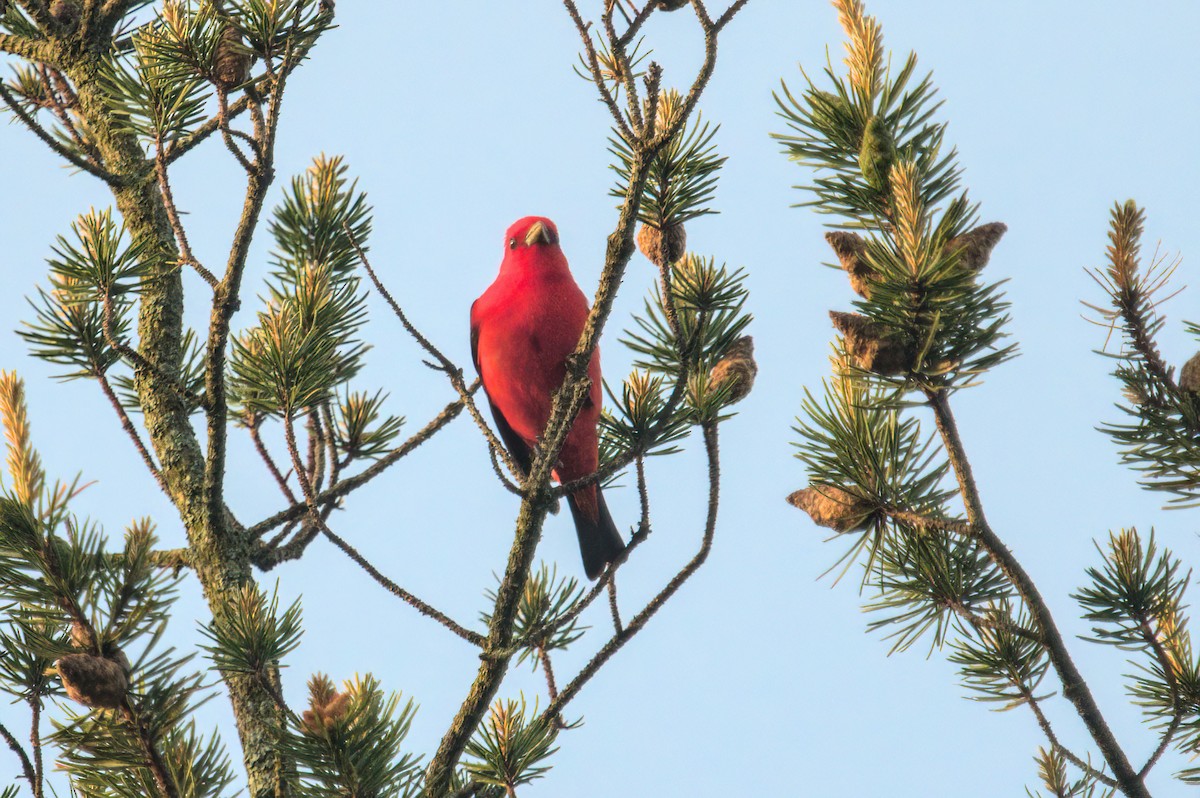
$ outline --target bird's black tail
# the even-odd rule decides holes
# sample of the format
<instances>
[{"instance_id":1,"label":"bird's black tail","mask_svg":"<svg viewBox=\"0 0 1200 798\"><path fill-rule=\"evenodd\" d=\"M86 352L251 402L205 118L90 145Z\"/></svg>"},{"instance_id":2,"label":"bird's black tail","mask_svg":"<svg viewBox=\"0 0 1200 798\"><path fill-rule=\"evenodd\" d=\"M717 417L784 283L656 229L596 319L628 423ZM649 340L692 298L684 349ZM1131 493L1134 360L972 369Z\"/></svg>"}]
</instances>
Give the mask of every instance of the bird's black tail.
<instances>
[{"instance_id":1,"label":"bird's black tail","mask_svg":"<svg viewBox=\"0 0 1200 798\"><path fill-rule=\"evenodd\" d=\"M610 514L600 488L596 485L593 498L588 494L593 492L586 488L569 495L567 499L575 524L585 570L588 579L595 579L599 577L607 564L613 561L625 549L625 544Z\"/></svg>"}]
</instances>

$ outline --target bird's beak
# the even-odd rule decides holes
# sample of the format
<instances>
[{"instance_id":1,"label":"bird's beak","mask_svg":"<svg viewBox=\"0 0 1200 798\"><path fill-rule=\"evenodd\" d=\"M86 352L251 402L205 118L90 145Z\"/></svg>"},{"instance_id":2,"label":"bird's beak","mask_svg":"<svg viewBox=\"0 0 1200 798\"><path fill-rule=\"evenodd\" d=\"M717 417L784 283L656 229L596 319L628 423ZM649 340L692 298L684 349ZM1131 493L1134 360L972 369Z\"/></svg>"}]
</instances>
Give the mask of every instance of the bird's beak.
<instances>
[{"instance_id":1,"label":"bird's beak","mask_svg":"<svg viewBox=\"0 0 1200 798\"><path fill-rule=\"evenodd\" d=\"M525 239L525 245L530 246L539 243L553 244L556 243L556 237L552 228L540 221L536 221L531 225L526 234Z\"/></svg>"}]
</instances>

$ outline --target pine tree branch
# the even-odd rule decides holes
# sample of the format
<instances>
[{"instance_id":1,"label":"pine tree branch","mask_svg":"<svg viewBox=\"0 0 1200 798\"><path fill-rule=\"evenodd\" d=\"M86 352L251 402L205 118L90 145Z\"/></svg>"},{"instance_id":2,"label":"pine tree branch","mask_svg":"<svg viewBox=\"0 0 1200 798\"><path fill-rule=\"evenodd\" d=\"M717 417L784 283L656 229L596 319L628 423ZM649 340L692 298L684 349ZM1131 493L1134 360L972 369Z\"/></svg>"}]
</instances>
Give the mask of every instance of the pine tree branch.
<instances>
[{"instance_id":1,"label":"pine tree branch","mask_svg":"<svg viewBox=\"0 0 1200 798\"><path fill-rule=\"evenodd\" d=\"M100 179L110 186L117 186L122 179L101 166L90 162L67 149L39 124L35 118L23 108L4 83L0 80L0 97L15 116L53 151L76 167Z\"/></svg>"},{"instance_id":2,"label":"pine tree branch","mask_svg":"<svg viewBox=\"0 0 1200 798\"><path fill-rule=\"evenodd\" d=\"M284 415L285 438L292 463L306 501L310 519L334 545L339 548L383 587L416 609L420 613L437 621L458 636L476 646L484 646L483 636L462 626L386 577L355 549L328 527L317 508L311 484L301 462L295 436L294 422L290 415Z\"/></svg>"},{"instance_id":3,"label":"pine tree branch","mask_svg":"<svg viewBox=\"0 0 1200 798\"><path fill-rule=\"evenodd\" d=\"M656 0L647 0L641 9L636 11L635 16L629 20L627 30L617 39L623 48L627 48L656 7Z\"/></svg>"},{"instance_id":4,"label":"pine tree branch","mask_svg":"<svg viewBox=\"0 0 1200 798\"><path fill-rule=\"evenodd\" d=\"M644 457L640 455L636 457L635 469L640 511L639 531L648 534L650 527L650 512L648 490L644 466Z\"/></svg>"},{"instance_id":5,"label":"pine tree branch","mask_svg":"<svg viewBox=\"0 0 1200 798\"><path fill-rule=\"evenodd\" d=\"M4 724L0 721L0 735L19 759L24 776L29 783L36 798L41 798L40 791L40 783L29 757L17 739Z\"/></svg>"},{"instance_id":6,"label":"pine tree branch","mask_svg":"<svg viewBox=\"0 0 1200 798\"><path fill-rule=\"evenodd\" d=\"M71 137L78 149L95 163L100 163L101 159L98 152L82 135L68 112L68 105L77 104L77 99L68 82L57 69L53 71L54 83L51 83L51 68L43 64L36 68L44 90L49 100L51 109ZM64 101L60 94L66 97Z\"/></svg>"},{"instance_id":7,"label":"pine tree branch","mask_svg":"<svg viewBox=\"0 0 1200 798\"><path fill-rule=\"evenodd\" d=\"M463 406L462 400L458 400L450 403L418 432L362 472L341 481L335 486L315 496L314 503L320 507L331 505L376 477L432 437L460 414ZM252 540L260 537L268 531L288 522L302 518L308 511L308 503L304 500L248 528L246 533ZM256 557L255 564L262 568L273 566L275 561L266 565ZM478 389L478 380L468 388L471 393Z\"/></svg>"},{"instance_id":8,"label":"pine tree branch","mask_svg":"<svg viewBox=\"0 0 1200 798\"><path fill-rule=\"evenodd\" d=\"M245 532L227 512L215 517L208 511L204 493L205 460L191 420L191 409L169 375L178 374L183 358L183 287L174 237L156 181L146 179L150 165L135 134L122 126L110 113L104 90L102 56L112 45L104 42L101 46L71 50L61 66L79 95L78 115L108 167L121 178L111 186L116 205L134 242L144 248L151 273L142 283L137 305L139 346L156 368L136 367L134 380L149 439L187 534L190 560L214 617L222 617L247 585L253 585L250 557L254 550L246 542ZM280 719L273 701L250 674L224 673L221 678L226 685L239 736L250 798L277 798L290 768L278 749L276 732Z\"/></svg>"},{"instance_id":9,"label":"pine tree branch","mask_svg":"<svg viewBox=\"0 0 1200 798\"><path fill-rule=\"evenodd\" d=\"M231 245L224 275L214 289L205 357L206 422L208 437L204 479L205 495L210 522L216 524L225 511L223 493L227 451L228 410L226 368L231 319L240 305L241 285L250 246L259 221L267 192L274 179L274 148L280 108L287 78L296 64L287 63L272 87L269 111L265 120L256 104L252 100L251 108L255 131L256 159L247 175L242 214Z\"/></svg>"},{"instance_id":10,"label":"pine tree branch","mask_svg":"<svg viewBox=\"0 0 1200 798\"><path fill-rule=\"evenodd\" d=\"M219 129L226 147L248 175L256 175L256 166L246 156L234 140L235 136L247 142L255 154L256 160L261 157L261 150L258 142L252 137L240 131L233 130L229 125L229 115L227 105L227 95L222 89L217 92L218 100L218 113L217 120ZM247 106L258 113L253 114L256 128L260 127L261 115L261 110L255 100L249 100Z\"/></svg>"},{"instance_id":11,"label":"pine tree branch","mask_svg":"<svg viewBox=\"0 0 1200 798\"><path fill-rule=\"evenodd\" d=\"M121 712L122 716L129 725L138 741L146 760L146 765L151 773L161 798L180 798L179 791L171 774L168 770L156 745L135 711L127 695L122 701Z\"/></svg>"},{"instance_id":12,"label":"pine tree branch","mask_svg":"<svg viewBox=\"0 0 1200 798\"><path fill-rule=\"evenodd\" d=\"M5 53L20 57L31 61L46 64L54 64L56 60L49 42L36 40L14 34L0 32L0 53Z\"/></svg>"},{"instance_id":13,"label":"pine tree branch","mask_svg":"<svg viewBox=\"0 0 1200 798\"><path fill-rule=\"evenodd\" d=\"M623 631L623 627L618 604L615 578L608 580L607 591L608 593L610 613L615 633L619 635Z\"/></svg>"},{"instance_id":14,"label":"pine tree branch","mask_svg":"<svg viewBox=\"0 0 1200 798\"><path fill-rule=\"evenodd\" d=\"M589 30L590 24L584 22L573 0L564 0L564 4L582 40L586 55L586 60L592 80L598 91L604 104L609 110L619 132L626 141L633 142L635 137L617 103L608 87L600 66L598 57Z\"/></svg>"},{"instance_id":15,"label":"pine tree branch","mask_svg":"<svg viewBox=\"0 0 1200 798\"><path fill-rule=\"evenodd\" d=\"M1103 716L1086 682L1074 663L1049 609L1033 581L986 520L977 487L945 391L925 389L927 400L934 413L935 422L957 481L966 508L968 520L975 532L975 539L1016 589L1039 629L1048 655L1063 686L1063 694L1075 707L1109 767L1121 791L1131 798L1150 798L1141 777L1133 769Z\"/></svg>"},{"instance_id":16,"label":"pine tree branch","mask_svg":"<svg viewBox=\"0 0 1200 798\"><path fill-rule=\"evenodd\" d=\"M33 752L33 759L35 779L32 783L34 798L44 798L45 786L43 754L40 727L42 707L39 698L34 697L29 700L31 712L30 745Z\"/></svg>"},{"instance_id":17,"label":"pine tree branch","mask_svg":"<svg viewBox=\"0 0 1200 798\"><path fill-rule=\"evenodd\" d=\"M103 371L97 371L96 377L102 391L114 409L123 429L131 440L146 466L166 496L170 497L169 487L150 453L143 442L140 435L108 381L106 375Z\"/></svg>"},{"instance_id":18,"label":"pine tree branch","mask_svg":"<svg viewBox=\"0 0 1200 798\"><path fill-rule=\"evenodd\" d=\"M975 531L970 522L961 519L941 518L910 511L887 507L879 507L881 512L894 520L916 528L949 532L965 538L971 538L975 536Z\"/></svg>"},{"instance_id":19,"label":"pine tree branch","mask_svg":"<svg viewBox=\"0 0 1200 798\"><path fill-rule=\"evenodd\" d=\"M635 549L649 537L648 527L643 527L636 532L621 553L611 562L609 566L587 593L566 612L556 618L551 622L528 631L525 636L515 642L511 649L514 653L527 645L526 641L545 639L566 627L584 612L614 580L619 567L627 561Z\"/></svg>"},{"instance_id":20,"label":"pine tree branch","mask_svg":"<svg viewBox=\"0 0 1200 798\"><path fill-rule=\"evenodd\" d=\"M617 65L620 78L626 90L626 99L627 117L636 131L643 132L645 123L641 111L641 101L636 88L633 72L633 66L613 24L612 17L616 0L605 0L605 7L601 14L601 20L609 46L609 50ZM653 116L649 121L653 125Z\"/></svg>"},{"instance_id":21,"label":"pine tree branch","mask_svg":"<svg viewBox=\"0 0 1200 798\"><path fill-rule=\"evenodd\" d=\"M703 565L710 551L715 531L719 503L720 475L718 432L716 423L708 422L702 427L708 463L709 486L707 515L700 548L690 561L667 584L629 623L606 643L548 706L542 717L543 722L547 722L561 711L610 658L641 630L654 615L695 572Z\"/></svg>"}]
</instances>

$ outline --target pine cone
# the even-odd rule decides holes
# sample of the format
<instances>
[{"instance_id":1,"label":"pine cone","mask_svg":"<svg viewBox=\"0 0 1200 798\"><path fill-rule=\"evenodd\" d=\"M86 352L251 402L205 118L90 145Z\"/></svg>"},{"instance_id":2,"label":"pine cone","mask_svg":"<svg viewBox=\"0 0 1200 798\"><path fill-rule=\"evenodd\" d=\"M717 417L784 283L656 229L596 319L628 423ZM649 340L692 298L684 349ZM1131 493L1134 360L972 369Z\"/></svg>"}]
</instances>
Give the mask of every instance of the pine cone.
<instances>
[{"instance_id":1,"label":"pine cone","mask_svg":"<svg viewBox=\"0 0 1200 798\"><path fill-rule=\"evenodd\" d=\"M869 120L864 130L859 155L859 164L863 175L869 185L878 191L887 193L889 186L889 173L895 157L895 145L891 134L881 117L875 116Z\"/></svg>"},{"instance_id":2,"label":"pine cone","mask_svg":"<svg viewBox=\"0 0 1200 798\"><path fill-rule=\"evenodd\" d=\"M1183 366L1180 371L1178 382L1179 387L1183 390L1192 393L1200 393L1200 351L1189 359Z\"/></svg>"},{"instance_id":3,"label":"pine cone","mask_svg":"<svg viewBox=\"0 0 1200 798\"><path fill-rule=\"evenodd\" d=\"M847 231L832 231L825 234L825 238L838 257L840 265L848 274L852 289L866 300L870 298L871 283L877 275L865 260L866 243L858 234Z\"/></svg>"},{"instance_id":4,"label":"pine cone","mask_svg":"<svg viewBox=\"0 0 1200 798\"><path fill-rule=\"evenodd\" d=\"M107 709L114 709L120 707L128 691L127 658L123 663L107 658L84 653L66 655L57 660L56 667L68 697L88 707Z\"/></svg>"},{"instance_id":5,"label":"pine cone","mask_svg":"<svg viewBox=\"0 0 1200 798\"><path fill-rule=\"evenodd\" d=\"M834 326L844 338L847 351L861 369L880 375L894 375L906 372L912 367L916 352L899 337L891 333L882 325L863 315L830 311L830 316Z\"/></svg>"},{"instance_id":6,"label":"pine cone","mask_svg":"<svg viewBox=\"0 0 1200 798\"><path fill-rule=\"evenodd\" d=\"M716 390L726 384L730 385L727 403L733 404L746 397L751 390L758 370L753 354L753 340L751 336L744 336L737 339L729 348L725 354L710 370L709 379L710 386Z\"/></svg>"},{"instance_id":7,"label":"pine cone","mask_svg":"<svg viewBox=\"0 0 1200 798\"><path fill-rule=\"evenodd\" d=\"M229 91L246 82L250 76L250 70L253 59L252 55L244 49L244 44L239 33L231 26L226 26L222 32L214 53L212 74L213 82L222 89Z\"/></svg>"},{"instance_id":8,"label":"pine cone","mask_svg":"<svg viewBox=\"0 0 1200 798\"><path fill-rule=\"evenodd\" d=\"M683 224L671 224L661 230L644 223L637 234L637 241L639 248L643 255L660 268L667 264L673 263L679 260L686 250L686 232ZM662 244L665 238L666 247L666 262L662 263Z\"/></svg>"},{"instance_id":9,"label":"pine cone","mask_svg":"<svg viewBox=\"0 0 1200 798\"><path fill-rule=\"evenodd\" d=\"M946 245L947 253L957 253L960 265L967 271L978 272L987 264L992 250L1009 228L1004 223L994 222L981 225L949 240Z\"/></svg>"},{"instance_id":10,"label":"pine cone","mask_svg":"<svg viewBox=\"0 0 1200 798\"><path fill-rule=\"evenodd\" d=\"M864 529L870 520L875 507L849 491L834 486L824 485L816 485L793 492L786 498L789 503L805 511L817 525L832 529L840 534Z\"/></svg>"},{"instance_id":11,"label":"pine cone","mask_svg":"<svg viewBox=\"0 0 1200 798\"><path fill-rule=\"evenodd\" d=\"M68 27L74 26L78 21L80 14L78 6L71 0L53 0L49 8L49 12L54 19L61 24Z\"/></svg>"}]
</instances>

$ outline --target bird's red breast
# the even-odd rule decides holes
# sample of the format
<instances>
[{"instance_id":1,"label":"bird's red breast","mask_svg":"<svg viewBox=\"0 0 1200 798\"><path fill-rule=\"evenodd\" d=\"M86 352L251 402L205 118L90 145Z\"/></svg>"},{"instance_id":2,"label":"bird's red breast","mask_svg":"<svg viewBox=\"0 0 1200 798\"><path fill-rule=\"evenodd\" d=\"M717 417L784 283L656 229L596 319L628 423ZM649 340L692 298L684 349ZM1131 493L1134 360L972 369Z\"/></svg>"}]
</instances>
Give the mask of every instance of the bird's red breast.
<instances>
[{"instance_id":1,"label":"bird's red breast","mask_svg":"<svg viewBox=\"0 0 1200 798\"><path fill-rule=\"evenodd\" d=\"M565 360L577 345L589 311L589 303L573 278L558 242L557 228L548 218L527 216L510 226L505 237L505 255L495 281L472 306L471 321L476 364L489 399L515 433L532 449L549 417L553 396L565 378ZM556 476L567 481L595 472L598 464L596 429L601 403L600 358L597 350L589 363L590 398L577 418L561 454Z\"/></svg>"}]
</instances>

